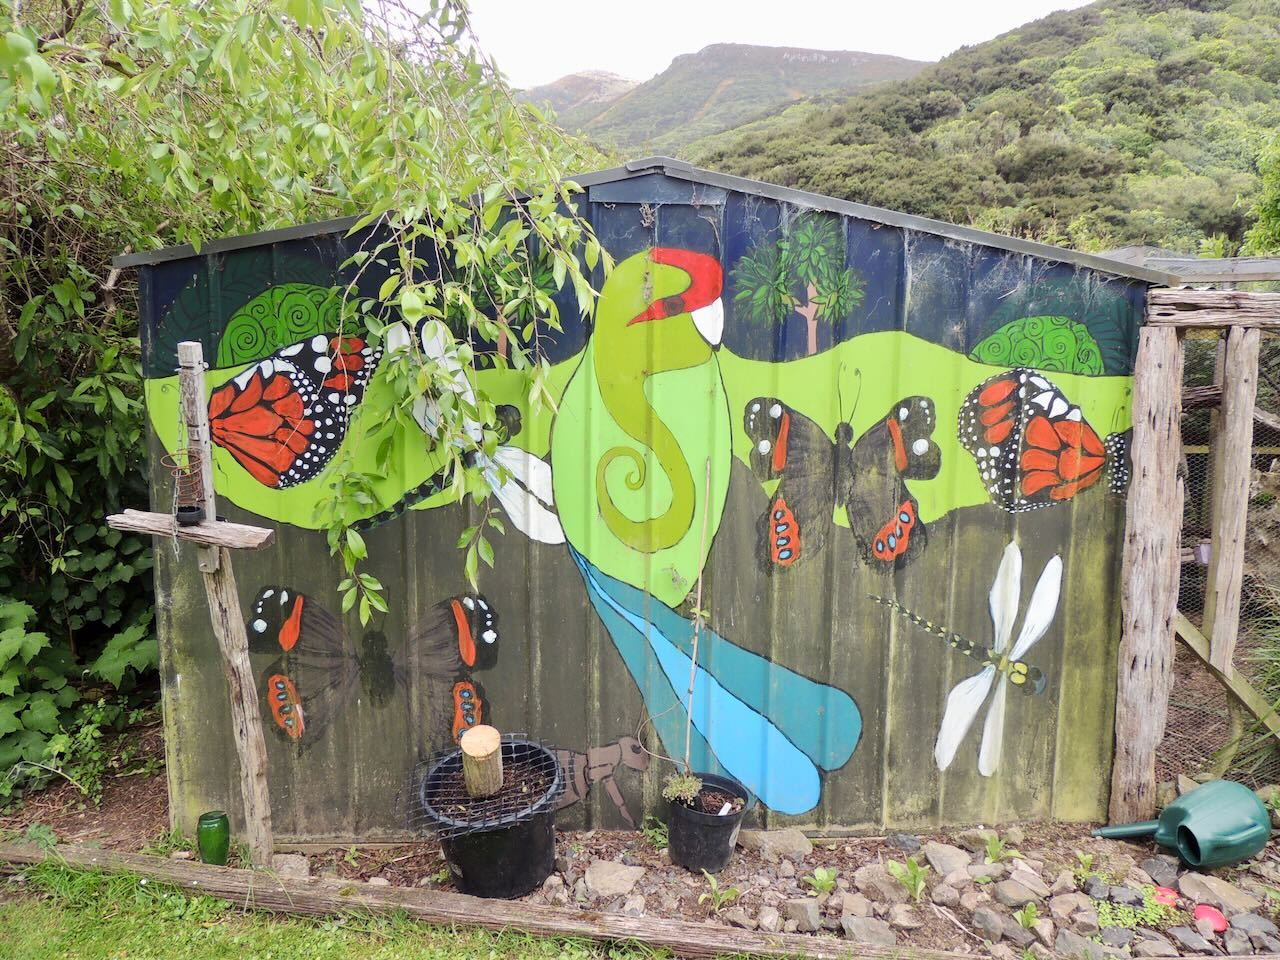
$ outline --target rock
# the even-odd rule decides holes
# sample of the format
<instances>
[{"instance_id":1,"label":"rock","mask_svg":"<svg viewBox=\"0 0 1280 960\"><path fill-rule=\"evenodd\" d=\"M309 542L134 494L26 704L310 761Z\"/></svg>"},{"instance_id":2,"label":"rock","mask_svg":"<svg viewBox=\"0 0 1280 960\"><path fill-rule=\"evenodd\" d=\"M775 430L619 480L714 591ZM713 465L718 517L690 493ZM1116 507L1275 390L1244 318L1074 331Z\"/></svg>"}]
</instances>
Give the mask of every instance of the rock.
<instances>
[{"instance_id":1,"label":"rock","mask_svg":"<svg viewBox=\"0 0 1280 960\"><path fill-rule=\"evenodd\" d=\"M802 863L814 848L809 838L798 828L790 827L782 829L762 831L754 830L741 830L737 842L744 850L756 852L763 860L775 863L785 857Z\"/></svg>"},{"instance_id":2,"label":"rock","mask_svg":"<svg viewBox=\"0 0 1280 960\"><path fill-rule=\"evenodd\" d=\"M797 931L811 933L817 931L822 923L817 903L810 897L788 899L782 903L782 915L786 921L795 921Z\"/></svg>"},{"instance_id":3,"label":"rock","mask_svg":"<svg viewBox=\"0 0 1280 960\"><path fill-rule=\"evenodd\" d=\"M193 852L188 850L177 850L169 853L169 859L174 860L191 860L194 856Z\"/></svg>"},{"instance_id":4,"label":"rock","mask_svg":"<svg viewBox=\"0 0 1280 960\"><path fill-rule=\"evenodd\" d=\"M1053 921L1046 918L1041 918L1034 923L1032 931L1037 940L1046 947L1052 947L1054 943L1056 935L1056 926Z\"/></svg>"},{"instance_id":5,"label":"rock","mask_svg":"<svg viewBox=\"0 0 1280 960\"><path fill-rule=\"evenodd\" d=\"M1185 950L1200 953L1214 953L1214 947L1200 934L1194 929L1184 926L1170 927L1166 932L1178 946Z\"/></svg>"},{"instance_id":6,"label":"rock","mask_svg":"<svg viewBox=\"0 0 1280 960\"><path fill-rule=\"evenodd\" d=\"M299 854L274 854L271 859L273 871L282 878L295 879L304 879L310 875L310 866L306 857Z\"/></svg>"},{"instance_id":7,"label":"rock","mask_svg":"<svg viewBox=\"0 0 1280 960\"><path fill-rule=\"evenodd\" d=\"M1241 931L1251 936L1258 935L1280 936L1280 931L1275 923L1268 919L1251 913L1241 913L1231 917L1229 921L1230 927Z\"/></svg>"},{"instance_id":8,"label":"rock","mask_svg":"<svg viewBox=\"0 0 1280 960\"><path fill-rule=\"evenodd\" d=\"M1194 789L1201 784L1189 777L1179 774L1176 778L1176 787L1179 795L1184 794Z\"/></svg>"},{"instance_id":9,"label":"rock","mask_svg":"<svg viewBox=\"0 0 1280 960\"><path fill-rule=\"evenodd\" d=\"M872 915L872 904L864 895L855 893L845 893L842 898L841 909L841 916L848 916L867 917Z\"/></svg>"},{"instance_id":10,"label":"rock","mask_svg":"<svg viewBox=\"0 0 1280 960\"><path fill-rule=\"evenodd\" d=\"M628 895L646 871L644 867L628 866L617 862L596 860L587 867L585 875L586 890L591 897L601 899Z\"/></svg>"},{"instance_id":11,"label":"rock","mask_svg":"<svg viewBox=\"0 0 1280 960\"><path fill-rule=\"evenodd\" d=\"M1177 881L1178 869L1178 861L1174 858L1162 855L1143 860L1140 865L1141 869L1147 873L1155 885L1167 887L1174 887Z\"/></svg>"},{"instance_id":12,"label":"rock","mask_svg":"<svg viewBox=\"0 0 1280 960\"><path fill-rule=\"evenodd\" d=\"M1050 895L1050 889L1037 873L1018 865L1013 868L1009 875L1009 879L1020 884L1029 890L1039 898L1044 898Z\"/></svg>"},{"instance_id":13,"label":"rock","mask_svg":"<svg viewBox=\"0 0 1280 960\"><path fill-rule=\"evenodd\" d=\"M868 898L886 903L905 903L909 897L905 888L890 875L880 863L866 864L855 872L853 878L854 886Z\"/></svg>"},{"instance_id":14,"label":"rock","mask_svg":"<svg viewBox=\"0 0 1280 960\"><path fill-rule=\"evenodd\" d=\"M723 920L731 926L743 929L751 930L755 929L757 925L757 921L748 916L743 908L735 907L726 911L721 915Z\"/></svg>"},{"instance_id":15,"label":"rock","mask_svg":"<svg viewBox=\"0 0 1280 960\"><path fill-rule=\"evenodd\" d=\"M1029 953L1037 960L1053 960L1054 956L1051 946L1046 946L1037 942L1031 946Z\"/></svg>"},{"instance_id":16,"label":"rock","mask_svg":"<svg viewBox=\"0 0 1280 960\"><path fill-rule=\"evenodd\" d=\"M1105 955L1102 946L1066 928L1059 930L1055 940L1054 949L1057 953L1065 957L1084 958L1091 960L1103 960Z\"/></svg>"},{"instance_id":17,"label":"rock","mask_svg":"<svg viewBox=\"0 0 1280 960\"><path fill-rule=\"evenodd\" d=\"M982 904L990 901L990 897L986 894L975 889L969 889L960 894L959 907L968 912L973 912Z\"/></svg>"},{"instance_id":18,"label":"rock","mask_svg":"<svg viewBox=\"0 0 1280 960\"><path fill-rule=\"evenodd\" d=\"M778 932L781 926L781 918L778 910L771 906L763 906L758 912L756 920L758 928L763 931L773 933Z\"/></svg>"},{"instance_id":19,"label":"rock","mask_svg":"<svg viewBox=\"0 0 1280 960\"><path fill-rule=\"evenodd\" d=\"M960 898L960 894L954 887L944 884L939 884L933 888L930 895L932 902L942 907L953 908L959 905Z\"/></svg>"},{"instance_id":20,"label":"rock","mask_svg":"<svg viewBox=\"0 0 1280 960\"><path fill-rule=\"evenodd\" d=\"M1135 937L1134 931L1123 927L1108 927L1100 930L1100 938L1103 945L1110 946L1118 948L1128 946Z\"/></svg>"},{"instance_id":21,"label":"rock","mask_svg":"<svg viewBox=\"0 0 1280 960\"><path fill-rule=\"evenodd\" d=\"M640 894L633 894L626 897L621 910L624 915L634 917L640 917L644 915L646 907L646 897Z\"/></svg>"},{"instance_id":22,"label":"rock","mask_svg":"<svg viewBox=\"0 0 1280 960\"><path fill-rule=\"evenodd\" d=\"M1143 939L1132 945L1131 949L1133 956L1142 958L1161 957L1177 957L1177 949L1170 943L1162 939Z\"/></svg>"},{"instance_id":23,"label":"rock","mask_svg":"<svg viewBox=\"0 0 1280 960\"><path fill-rule=\"evenodd\" d=\"M1264 804L1275 807L1280 800L1280 785L1274 784L1258 787L1254 792Z\"/></svg>"},{"instance_id":24,"label":"rock","mask_svg":"<svg viewBox=\"0 0 1280 960\"><path fill-rule=\"evenodd\" d=\"M778 869L778 875L782 878L790 879L796 877L796 870L794 865L789 859L785 859L780 862Z\"/></svg>"},{"instance_id":25,"label":"rock","mask_svg":"<svg viewBox=\"0 0 1280 960\"><path fill-rule=\"evenodd\" d=\"M1021 949L1025 949L1035 942L1035 934L1029 929L1024 927L1016 920L1012 918L1005 918L1004 926L1002 932L1004 937Z\"/></svg>"},{"instance_id":26,"label":"rock","mask_svg":"<svg viewBox=\"0 0 1280 960\"><path fill-rule=\"evenodd\" d=\"M1260 952L1268 954L1280 954L1280 938L1266 935L1257 938L1251 937L1251 941L1255 941L1255 946Z\"/></svg>"},{"instance_id":27,"label":"rock","mask_svg":"<svg viewBox=\"0 0 1280 960\"><path fill-rule=\"evenodd\" d=\"M1155 794L1155 805L1157 810L1162 810L1173 802L1177 797L1177 789L1174 781L1163 781L1157 784Z\"/></svg>"},{"instance_id":28,"label":"rock","mask_svg":"<svg viewBox=\"0 0 1280 960\"><path fill-rule=\"evenodd\" d=\"M993 908L981 907L973 912L972 923L982 937L986 940L996 944L1003 936L1005 924L1005 917Z\"/></svg>"},{"instance_id":29,"label":"rock","mask_svg":"<svg viewBox=\"0 0 1280 960\"><path fill-rule=\"evenodd\" d=\"M841 919L841 927L846 938L856 943L879 946L890 947L895 946L897 942L896 935L886 922L875 918L846 916Z\"/></svg>"},{"instance_id":30,"label":"rock","mask_svg":"<svg viewBox=\"0 0 1280 960\"><path fill-rule=\"evenodd\" d=\"M629 851L624 851L618 860L625 865L632 866L641 866L644 864L639 860Z\"/></svg>"},{"instance_id":31,"label":"rock","mask_svg":"<svg viewBox=\"0 0 1280 960\"><path fill-rule=\"evenodd\" d=\"M1130 868L1125 882L1128 886L1140 888L1144 886L1156 885L1150 875L1144 870L1137 866Z\"/></svg>"},{"instance_id":32,"label":"rock","mask_svg":"<svg viewBox=\"0 0 1280 960\"><path fill-rule=\"evenodd\" d=\"M972 828L961 832L954 838L960 846L975 853L985 853L988 840L995 838L997 835L995 831L984 828Z\"/></svg>"},{"instance_id":33,"label":"rock","mask_svg":"<svg viewBox=\"0 0 1280 960\"><path fill-rule=\"evenodd\" d=\"M1058 873L1049 889L1049 894L1053 896L1061 894L1072 893L1076 892L1077 888L1074 876L1070 870L1063 870Z\"/></svg>"},{"instance_id":34,"label":"rock","mask_svg":"<svg viewBox=\"0 0 1280 960\"><path fill-rule=\"evenodd\" d=\"M915 930L923 926L924 922L914 908L906 904L896 904L890 907L888 918L888 922L892 927L903 930Z\"/></svg>"},{"instance_id":35,"label":"rock","mask_svg":"<svg viewBox=\"0 0 1280 960\"><path fill-rule=\"evenodd\" d=\"M1253 954L1254 949L1248 934L1230 927L1224 934L1224 944L1227 954L1236 956Z\"/></svg>"},{"instance_id":36,"label":"rock","mask_svg":"<svg viewBox=\"0 0 1280 960\"><path fill-rule=\"evenodd\" d=\"M1022 828L1017 825L1012 825L1005 831L1004 840L1007 845L1015 847L1019 847L1025 843L1025 834Z\"/></svg>"},{"instance_id":37,"label":"rock","mask_svg":"<svg viewBox=\"0 0 1280 960\"><path fill-rule=\"evenodd\" d=\"M1076 911L1070 918L1072 930L1082 936L1091 937L1099 933L1099 924L1097 911L1090 907Z\"/></svg>"},{"instance_id":38,"label":"rock","mask_svg":"<svg viewBox=\"0 0 1280 960\"><path fill-rule=\"evenodd\" d=\"M1216 934L1215 925L1212 920L1205 918L1194 919L1194 925L1196 932L1207 940L1212 940Z\"/></svg>"},{"instance_id":39,"label":"rock","mask_svg":"<svg viewBox=\"0 0 1280 960\"><path fill-rule=\"evenodd\" d=\"M794 920L786 920L783 924L782 932L789 934L796 933L798 929L798 923Z\"/></svg>"},{"instance_id":40,"label":"rock","mask_svg":"<svg viewBox=\"0 0 1280 960\"><path fill-rule=\"evenodd\" d=\"M589 899L588 888L585 878L579 877L574 882L572 888L572 895L574 900L584 902Z\"/></svg>"},{"instance_id":41,"label":"rock","mask_svg":"<svg viewBox=\"0 0 1280 960\"><path fill-rule=\"evenodd\" d=\"M1114 903L1131 906L1142 907L1145 898L1141 892L1125 885L1113 885L1109 889L1107 898Z\"/></svg>"},{"instance_id":42,"label":"rock","mask_svg":"<svg viewBox=\"0 0 1280 960\"><path fill-rule=\"evenodd\" d=\"M1233 915L1253 912L1261 906L1260 901L1228 882L1217 877L1191 872L1182 875L1178 881L1178 890L1184 896L1196 902L1206 903L1222 908L1227 915Z\"/></svg>"},{"instance_id":43,"label":"rock","mask_svg":"<svg viewBox=\"0 0 1280 960\"><path fill-rule=\"evenodd\" d=\"M368 886L378 886L385 887L391 885L389 880L380 876L375 876L370 878L366 882Z\"/></svg>"},{"instance_id":44,"label":"rock","mask_svg":"<svg viewBox=\"0 0 1280 960\"><path fill-rule=\"evenodd\" d=\"M941 883L959 889L971 884L972 878L968 872L967 867L944 875L941 879Z\"/></svg>"},{"instance_id":45,"label":"rock","mask_svg":"<svg viewBox=\"0 0 1280 960\"><path fill-rule=\"evenodd\" d=\"M1049 901L1049 909L1052 917L1060 921L1066 919L1079 910L1091 907L1091 901L1089 897L1081 893L1066 893L1053 896Z\"/></svg>"},{"instance_id":46,"label":"rock","mask_svg":"<svg viewBox=\"0 0 1280 960\"><path fill-rule=\"evenodd\" d=\"M1011 947L1005 944L995 944L989 948L988 954L991 960L1017 960L1017 955Z\"/></svg>"},{"instance_id":47,"label":"rock","mask_svg":"<svg viewBox=\"0 0 1280 960\"><path fill-rule=\"evenodd\" d=\"M928 842L923 847L924 857L937 875L944 877L958 870L963 869L970 864L971 856L967 851L951 845L937 842Z\"/></svg>"},{"instance_id":48,"label":"rock","mask_svg":"<svg viewBox=\"0 0 1280 960\"><path fill-rule=\"evenodd\" d=\"M1029 903L1039 899L1035 893L1016 880L1008 879L997 882L994 886L993 896L1000 903L1012 908L1019 908Z\"/></svg>"},{"instance_id":49,"label":"rock","mask_svg":"<svg viewBox=\"0 0 1280 960\"><path fill-rule=\"evenodd\" d=\"M1090 897L1097 900L1104 900L1108 898L1110 887L1101 877L1095 875L1091 875L1086 878L1083 888L1084 892Z\"/></svg>"},{"instance_id":50,"label":"rock","mask_svg":"<svg viewBox=\"0 0 1280 960\"><path fill-rule=\"evenodd\" d=\"M977 881L985 878L990 881L998 880L1006 876L1009 871L1007 866L1001 863L990 864L983 863L979 864L972 864L966 867L966 871L972 880Z\"/></svg>"},{"instance_id":51,"label":"rock","mask_svg":"<svg viewBox=\"0 0 1280 960\"><path fill-rule=\"evenodd\" d=\"M892 832L886 835L885 840L886 844L892 848L899 850L907 854L913 854L921 849L921 841L913 835L895 832Z\"/></svg>"}]
</instances>

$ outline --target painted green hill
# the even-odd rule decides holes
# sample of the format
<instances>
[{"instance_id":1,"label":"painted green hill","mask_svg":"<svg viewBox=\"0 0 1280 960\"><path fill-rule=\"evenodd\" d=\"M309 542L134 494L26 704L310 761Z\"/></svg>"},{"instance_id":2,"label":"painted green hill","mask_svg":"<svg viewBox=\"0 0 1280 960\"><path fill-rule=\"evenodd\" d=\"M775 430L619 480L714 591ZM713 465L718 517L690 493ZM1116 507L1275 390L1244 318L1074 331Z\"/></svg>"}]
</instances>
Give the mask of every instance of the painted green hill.
<instances>
[{"instance_id":1,"label":"painted green hill","mask_svg":"<svg viewBox=\"0 0 1280 960\"><path fill-rule=\"evenodd\" d=\"M882 83L914 75L927 64L893 56L847 51L830 51L717 43L698 52L676 57L666 71L610 100L594 94L587 102L556 106L557 98L563 105L565 89L576 90L584 85L570 76L522 95L534 103L551 103L565 129L580 130L600 144L629 152L671 152L695 139L742 124L790 102L824 92L852 93Z\"/></svg>"},{"instance_id":2,"label":"painted green hill","mask_svg":"<svg viewBox=\"0 0 1280 960\"><path fill-rule=\"evenodd\" d=\"M1258 156L1280 125L1280 3L1270 0L1104 0L1076 10L1056 13L984 43L959 50L915 76L854 97L805 99L768 118L694 142L680 153L702 166L849 199L1087 249L1142 243L1226 256L1237 251L1253 218L1251 210L1259 190Z\"/></svg>"}]
</instances>

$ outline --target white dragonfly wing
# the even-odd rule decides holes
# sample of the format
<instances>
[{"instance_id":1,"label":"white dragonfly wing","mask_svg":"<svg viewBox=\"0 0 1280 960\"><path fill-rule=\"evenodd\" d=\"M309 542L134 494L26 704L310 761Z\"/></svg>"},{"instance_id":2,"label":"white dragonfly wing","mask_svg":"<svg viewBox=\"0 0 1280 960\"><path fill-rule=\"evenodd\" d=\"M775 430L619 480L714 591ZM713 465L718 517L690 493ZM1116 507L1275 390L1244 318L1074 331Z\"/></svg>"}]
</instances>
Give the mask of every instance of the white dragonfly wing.
<instances>
[{"instance_id":1,"label":"white dragonfly wing","mask_svg":"<svg viewBox=\"0 0 1280 960\"><path fill-rule=\"evenodd\" d=\"M978 762L979 773L985 777L990 777L995 771L999 763L1002 748L1008 683L1002 675L996 682L996 689L985 719Z\"/></svg>"},{"instance_id":2,"label":"white dragonfly wing","mask_svg":"<svg viewBox=\"0 0 1280 960\"><path fill-rule=\"evenodd\" d=\"M424 357L440 366L449 380L448 389L463 400L468 406L475 408L477 404L473 388L463 365L446 349L451 339L446 327L438 321L429 321L423 325L420 335ZM482 439L483 429L478 421L468 417L464 419L464 427L469 437L477 443ZM436 408L435 423L439 422L439 412Z\"/></svg>"},{"instance_id":3,"label":"white dragonfly wing","mask_svg":"<svg viewBox=\"0 0 1280 960\"><path fill-rule=\"evenodd\" d=\"M1032 593L1023 625L1010 656L1013 660L1021 659L1026 653L1047 631L1055 616L1060 594L1063 568L1061 557L1056 554L1046 565Z\"/></svg>"},{"instance_id":4,"label":"white dragonfly wing","mask_svg":"<svg viewBox=\"0 0 1280 960\"><path fill-rule=\"evenodd\" d=\"M996 675L994 667L986 667L979 673L957 684L950 692L935 746L934 757L939 770L946 770L953 760L959 746L971 727Z\"/></svg>"},{"instance_id":5,"label":"white dragonfly wing","mask_svg":"<svg viewBox=\"0 0 1280 960\"><path fill-rule=\"evenodd\" d=\"M994 650L998 653L1007 650L1019 607L1022 570L1022 555L1016 542L1010 542L1005 549L989 594L989 608L994 630Z\"/></svg>"},{"instance_id":6,"label":"white dragonfly wing","mask_svg":"<svg viewBox=\"0 0 1280 960\"><path fill-rule=\"evenodd\" d=\"M508 447L500 447L495 456L495 464L487 467L485 473L500 503L514 525L529 538L543 543L556 544L565 542L565 534L556 514L550 488L550 467L528 452ZM501 475L497 465L500 460L509 475L500 483ZM527 482L533 477L532 486Z\"/></svg>"}]
</instances>

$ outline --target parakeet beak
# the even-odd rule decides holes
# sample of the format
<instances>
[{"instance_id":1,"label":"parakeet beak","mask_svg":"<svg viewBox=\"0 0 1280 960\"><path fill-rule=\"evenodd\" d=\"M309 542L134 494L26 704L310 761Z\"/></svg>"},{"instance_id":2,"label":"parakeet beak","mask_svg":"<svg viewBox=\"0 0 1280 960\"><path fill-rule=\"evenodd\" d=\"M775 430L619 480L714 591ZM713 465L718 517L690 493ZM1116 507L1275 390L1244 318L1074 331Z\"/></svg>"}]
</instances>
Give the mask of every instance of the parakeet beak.
<instances>
[{"instance_id":1,"label":"parakeet beak","mask_svg":"<svg viewBox=\"0 0 1280 960\"><path fill-rule=\"evenodd\" d=\"M700 308L694 309L691 314L695 327L704 340L713 348L718 348L722 340L724 324L724 315L723 304L721 298L716 298L712 303Z\"/></svg>"}]
</instances>

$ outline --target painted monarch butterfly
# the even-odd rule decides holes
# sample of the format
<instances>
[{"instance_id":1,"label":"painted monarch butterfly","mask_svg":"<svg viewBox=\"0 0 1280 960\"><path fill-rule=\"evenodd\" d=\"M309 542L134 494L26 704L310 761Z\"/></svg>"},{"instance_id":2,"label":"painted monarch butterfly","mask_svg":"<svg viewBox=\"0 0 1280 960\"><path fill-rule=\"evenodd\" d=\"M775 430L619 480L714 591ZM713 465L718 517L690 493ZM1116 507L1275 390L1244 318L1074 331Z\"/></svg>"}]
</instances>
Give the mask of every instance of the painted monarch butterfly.
<instances>
[{"instance_id":1,"label":"painted monarch butterfly","mask_svg":"<svg viewBox=\"0 0 1280 960\"><path fill-rule=\"evenodd\" d=\"M229 451L252 477L267 487L286 488L315 478L334 455L342 442L353 410L362 400L366 386L381 357L381 348L371 348L360 337L320 334L277 351L213 391L208 406L211 440Z\"/></svg>"},{"instance_id":2,"label":"painted monarch butterfly","mask_svg":"<svg viewBox=\"0 0 1280 960\"><path fill-rule=\"evenodd\" d=\"M1065 502L1109 474L1112 493L1123 493L1128 481L1127 435L1111 433L1104 442L1076 406L1047 377L1029 368L1016 368L986 380L973 389L960 408L958 430L961 442L973 457L993 502L1009 512L1022 512Z\"/></svg>"}]
</instances>

